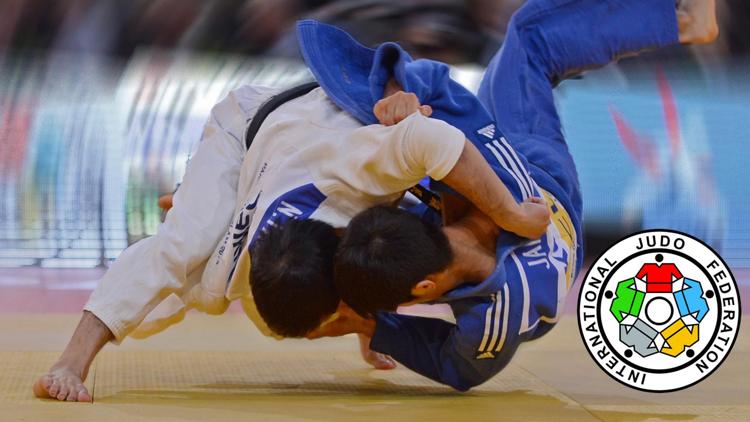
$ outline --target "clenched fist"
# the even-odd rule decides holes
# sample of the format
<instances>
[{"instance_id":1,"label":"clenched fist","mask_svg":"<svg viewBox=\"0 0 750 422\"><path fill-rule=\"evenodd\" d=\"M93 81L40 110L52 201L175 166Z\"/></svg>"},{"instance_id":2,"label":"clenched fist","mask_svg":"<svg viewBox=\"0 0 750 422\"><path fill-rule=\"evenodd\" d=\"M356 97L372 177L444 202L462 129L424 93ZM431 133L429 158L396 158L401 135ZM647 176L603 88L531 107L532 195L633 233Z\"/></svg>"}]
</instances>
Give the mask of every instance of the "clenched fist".
<instances>
[{"instance_id":1,"label":"clenched fist","mask_svg":"<svg viewBox=\"0 0 750 422\"><path fill-rule=\"evenodd\" d=\"M428 105L421 105L416 95L412 93L408 93L403 91L397 91L391 95L378 101L373 108L373 112L380 123L386 126L395 125L418 110L425 116L428 117L432 114L432 108Z\"/></svg>"}]
</instances>

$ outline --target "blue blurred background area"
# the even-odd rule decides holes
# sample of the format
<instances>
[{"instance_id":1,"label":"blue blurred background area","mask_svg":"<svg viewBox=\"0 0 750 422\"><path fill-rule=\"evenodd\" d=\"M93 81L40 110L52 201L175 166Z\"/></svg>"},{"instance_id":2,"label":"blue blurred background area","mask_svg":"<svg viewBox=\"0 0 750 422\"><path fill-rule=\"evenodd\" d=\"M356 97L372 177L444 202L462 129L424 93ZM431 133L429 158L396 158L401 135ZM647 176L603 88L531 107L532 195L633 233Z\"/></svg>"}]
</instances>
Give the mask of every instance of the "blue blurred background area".
<instances>
[{"instance_id":1,"label":"blue blurred background area","mask_svg":"<svg viewBox=\"0 0 750 422\"><path fill-rule=\"evenodd\" d=\"M231 90L244 84L290 86L312 78L299 59L293 28L296 19L310 17L340 25L368 45L397 40L415 55L452 63L455 79L475 90L487 60L501 44L508 19L522 1L386 0L327 1L323 0L158 0L106 1L84 0L1 0L0 5L0 267L92 267L108 265L129 244L155 232L162 218L156 198L175 189L196 146L211 107ZM744 0L720 0L721 37L714 45L697 48L677 47L625 61L562 83L556 94L570 148L577 162L584 196L588 258L622 235L645 228L672 228L694 234L719 249L732 268L750 268L750 202L747 181L750 177L750 3Z\"/></svg>"}]
</instances>

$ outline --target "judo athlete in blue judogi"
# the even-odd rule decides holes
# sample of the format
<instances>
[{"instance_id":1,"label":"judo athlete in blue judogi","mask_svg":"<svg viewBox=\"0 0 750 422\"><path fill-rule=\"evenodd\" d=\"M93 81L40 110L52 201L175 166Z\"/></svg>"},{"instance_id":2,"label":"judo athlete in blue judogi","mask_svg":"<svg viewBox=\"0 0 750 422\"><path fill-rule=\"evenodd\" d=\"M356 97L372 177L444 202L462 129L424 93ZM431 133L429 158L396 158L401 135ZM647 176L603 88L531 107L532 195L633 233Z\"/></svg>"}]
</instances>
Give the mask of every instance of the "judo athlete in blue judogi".
<instances>
[{"instance_id":1,"label":"judo athlete in blue judogi","mask_svg":"<svg viewBox=\"0 0 750 422\"><path fill-rule=\"evenodd\" d=\"M519 202L533 196L546 200L552 220L543 238L531 241L498 229L491 268L479 278L481 259L471 268L465 268L472 255L460 251L467 243L480 252L489 228L480 218L460 228L445 220L443 229L453 253L444 265L412 275L417 262L443 259L440 254L422 250L409 254L407 236L418 224L405 213L395 213L381 207L366 211L352 221L340 244L336 267L336 285L343 300L355 311L341 307L339 319L317 330L311 337L357 332L372 336L371 349L391 356L398 362L427 377L462 391L487 381L507 365L521 343L539 338L550 330L560 318L567 295L582 265L582 200L574 161L568 150L554 102L553 89L560 81L584 70L603 66L619 57L686 41L674 0L530 0L513 16L502 48L491 61L476 96L450 78L447 65L427 60L413 60L395 43L386 43L373 50L363 47L340 30L308 20L299 25L302 52L315 77L332 100L366 125L377 122L373 107L392 77L404 91L414 93L422 104L432 106L432 118L442 119L460 130L473 143ZM428 301L448 303L454 313L455 323L433 318L402 315L391 312L398 305ZM443 193L443 199L458 197L435 181L429 186ZM398 290L398 282L407 283L407 289ZM457 274L473 279L459 281ZM434 249L446 248L443 240ZM409 222L400 227L399 219Z\"/></svg>"}]
</instances>

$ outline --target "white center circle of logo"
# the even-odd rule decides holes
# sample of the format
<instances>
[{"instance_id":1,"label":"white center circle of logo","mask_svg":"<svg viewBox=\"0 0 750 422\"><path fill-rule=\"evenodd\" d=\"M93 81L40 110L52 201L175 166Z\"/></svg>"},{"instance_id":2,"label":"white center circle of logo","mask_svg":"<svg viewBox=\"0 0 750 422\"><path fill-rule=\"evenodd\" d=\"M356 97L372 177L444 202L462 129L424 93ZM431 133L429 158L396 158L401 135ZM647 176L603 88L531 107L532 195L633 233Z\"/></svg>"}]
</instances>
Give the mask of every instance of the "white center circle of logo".
<instances>
[{"instance_id":1,"label":"white center circle of logo","mask_svg":"<svg viewBox=\"0 0 750 422\"><path fill-rule=\"evenodd\" d=\"M704 379L721 365L735 342L741 318L740 300L736 282L729 268L720 256L703 242L684 233L665 230L653 230L633 234L619 241L602 254L590 267L582 284L578 306L579 329L586 348L599 367L620 383L642 391L665 392L686 388Z\"/></svg>"},{"instance_id":2,"label":"white center circle of logo","mask_svg":"<svg viewBox=\"0 0 750 422\"><path fill-rule=\"evenodd\" d=\"M673 314L673 310L669 301L662 297L657 296L649 300L648 304L646 306L646 316L650 322L656 325L661 325L669 321Z\"/></svg>"}]
</instances>

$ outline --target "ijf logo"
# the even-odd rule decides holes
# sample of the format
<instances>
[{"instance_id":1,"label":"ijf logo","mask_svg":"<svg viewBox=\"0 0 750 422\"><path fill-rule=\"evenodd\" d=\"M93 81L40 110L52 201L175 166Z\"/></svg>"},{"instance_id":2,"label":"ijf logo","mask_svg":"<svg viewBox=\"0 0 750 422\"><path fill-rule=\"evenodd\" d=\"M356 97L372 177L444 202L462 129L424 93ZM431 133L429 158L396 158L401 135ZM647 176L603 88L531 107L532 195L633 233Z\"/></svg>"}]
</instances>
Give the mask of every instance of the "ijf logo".
<instances>
[{"instance_id":1,"label":"ijf logo","mask_svg":"<svg viewBox=\"0 0 750 422\"><path fill-rule=\"evenodd\" d=\"M706 378L721 365L731 350L739 329L741 314L737 284L729 268L719 255L701 241L683 233L663 230L636 233L618 242L599 257L586 274L579 298L578 309L579 328L588 352L603 370L620 383L643 391L666 392L686 388Z\"/></svg>"}]
</instances>

